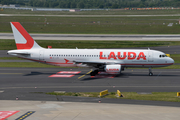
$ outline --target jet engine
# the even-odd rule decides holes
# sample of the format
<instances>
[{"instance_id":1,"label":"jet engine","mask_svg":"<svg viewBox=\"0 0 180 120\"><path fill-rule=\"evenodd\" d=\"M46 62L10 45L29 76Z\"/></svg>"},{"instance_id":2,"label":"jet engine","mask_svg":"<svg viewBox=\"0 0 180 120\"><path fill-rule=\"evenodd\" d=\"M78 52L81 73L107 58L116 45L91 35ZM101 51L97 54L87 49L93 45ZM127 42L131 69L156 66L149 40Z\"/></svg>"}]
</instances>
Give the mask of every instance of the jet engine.
<instances>
[{"instance_id":1,"label":"jet engine","mask_svg":"<svg viewBox=\"0 0 180 120\"><path fill-rule=\"evenodd\" d=\"M104 68L105 72L109 73L110 74L120 74L121 70L121 65L106 65Z\"/></svg>"}]
</instances>

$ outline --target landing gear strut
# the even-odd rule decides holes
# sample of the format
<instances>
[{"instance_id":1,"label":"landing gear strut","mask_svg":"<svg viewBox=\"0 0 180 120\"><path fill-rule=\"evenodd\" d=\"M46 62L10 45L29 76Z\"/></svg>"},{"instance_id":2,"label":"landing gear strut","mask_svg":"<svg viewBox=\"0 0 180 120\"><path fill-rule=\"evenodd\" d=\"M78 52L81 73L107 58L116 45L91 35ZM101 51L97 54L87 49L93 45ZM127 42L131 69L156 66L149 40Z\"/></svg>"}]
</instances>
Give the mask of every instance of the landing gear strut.
<instances>
[{"instance_id":1,"label":"landing gear strut","mask_svg":"<svg viewBox=\"0 0 180 120\"><path fill-rule=\"evenodd\" d=\"M95 70L91 72L90 75L93 76L97 75L99 71L100 70Z\"/></svg>"},{"instance_id":2,"label":"landing gear strut","mask_svg":"<svg viewBox=\"0 0 180 120\"><path fill-rule=\"evenodd\" d=\"M153 76L153 74L151 70L151 68L149 68L149 76Z\"/></svg>"}]
</instances>

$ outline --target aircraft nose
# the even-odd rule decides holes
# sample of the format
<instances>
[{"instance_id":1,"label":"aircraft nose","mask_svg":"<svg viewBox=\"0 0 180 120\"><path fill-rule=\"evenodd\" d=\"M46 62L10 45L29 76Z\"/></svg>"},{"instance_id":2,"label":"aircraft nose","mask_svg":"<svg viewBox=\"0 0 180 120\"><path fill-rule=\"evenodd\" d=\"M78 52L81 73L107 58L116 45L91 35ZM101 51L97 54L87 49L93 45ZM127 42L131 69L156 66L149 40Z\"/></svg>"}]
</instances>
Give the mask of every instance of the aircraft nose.
<instances>
[{"instance_id":1,"label":"aircraft nose","mask_svg":"<svg viewBox=\"0 0 180 120\"><path fill-rule=\"evenodd\" d=\"M169 62L173 64L174 62L175 61L171 58L170 57Z\"/></svg>"}]
</instances>

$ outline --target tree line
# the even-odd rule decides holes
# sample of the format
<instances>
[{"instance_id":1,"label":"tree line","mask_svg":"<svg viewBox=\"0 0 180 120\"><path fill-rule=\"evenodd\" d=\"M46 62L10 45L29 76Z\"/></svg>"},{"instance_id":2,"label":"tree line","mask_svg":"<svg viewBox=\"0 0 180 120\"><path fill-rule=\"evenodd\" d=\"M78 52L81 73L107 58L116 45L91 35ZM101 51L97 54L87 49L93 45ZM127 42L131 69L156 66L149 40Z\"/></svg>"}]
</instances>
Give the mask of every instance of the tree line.
<instances>
[{"instance_id":1,"label":"tree line","mask_svg":"<svg viewBox=\"0 0 180 120\"><path fill-rule=\"evenodd\" d=\"M98 8L103 9L110 8L114 9L121 8L133 7L137 8L150 7L180 7L180 0L0 0L0 4L6 5L13 4L18 4L22 6L40 7L53 8L90 8Z\"/></svg>"}]
</instances>

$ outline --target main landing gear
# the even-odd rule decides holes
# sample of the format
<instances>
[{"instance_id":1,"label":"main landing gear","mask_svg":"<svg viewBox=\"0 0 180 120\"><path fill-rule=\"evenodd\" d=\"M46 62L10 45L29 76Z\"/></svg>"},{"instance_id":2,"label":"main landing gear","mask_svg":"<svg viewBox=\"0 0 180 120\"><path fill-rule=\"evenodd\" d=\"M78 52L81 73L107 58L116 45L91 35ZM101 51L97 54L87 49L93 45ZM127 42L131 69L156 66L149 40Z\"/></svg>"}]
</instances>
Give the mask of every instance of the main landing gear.
<instances>
[{"instance_id":1,"label":"main landing gear","mask_svg":"<svg viewBox=\"0 0 180 120\"><path fill-rule=\"evenodd\" d=\"M90 75L93 76L97 75L99 71L100 70L95 70L91 72Z\"/></svg>"},{"instance_id":2,"label":"main landing gear","mask_svg":"<svg viewBox=\"0 0 180 120\"><path fill-rule=\"evenodd\" d=\"M153 76L153 74L151 70L151 68L149 68L149 76Z\"/></svg>"}]
</instances>

